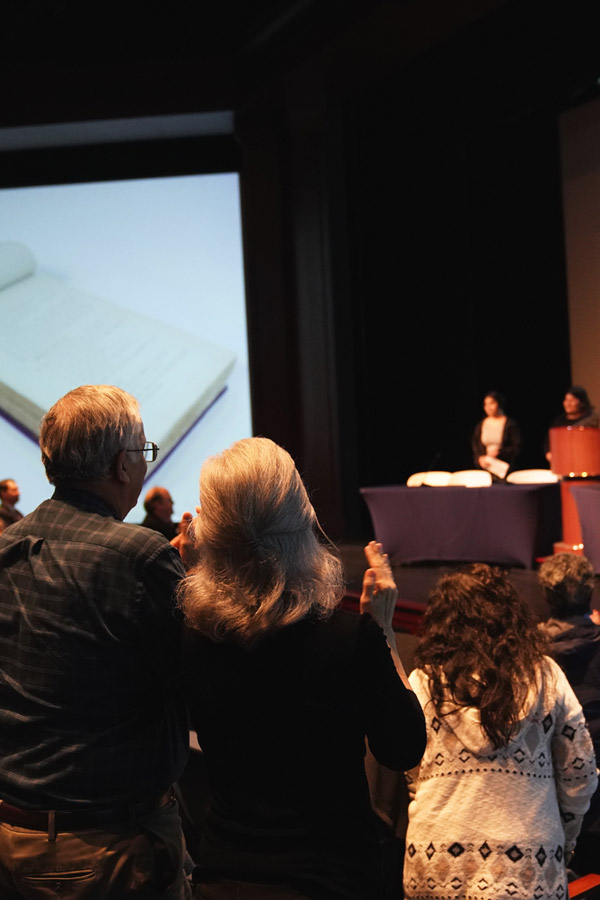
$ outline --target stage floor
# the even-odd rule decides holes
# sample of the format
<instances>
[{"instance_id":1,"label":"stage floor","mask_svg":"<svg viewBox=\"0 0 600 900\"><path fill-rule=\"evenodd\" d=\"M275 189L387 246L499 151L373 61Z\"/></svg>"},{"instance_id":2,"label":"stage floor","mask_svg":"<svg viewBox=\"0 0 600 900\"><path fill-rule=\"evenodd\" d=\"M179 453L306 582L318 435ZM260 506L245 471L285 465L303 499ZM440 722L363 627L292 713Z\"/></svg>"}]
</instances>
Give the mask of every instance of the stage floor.
<instances>
[{"instance_id":1,"label":"stage floor","mask_svg":"<svg viewBox=\"0 0 600 900\"><path fill-rule=\"evenodd\" d=\"M428 595L440 576L461 567L464 563L450 564L412 564L392 567L399 593L394 626L396 631L414 633L427 602ZM363 550L364 543L338 543L338 549L344 565L347 589L345 604L346 608L357 609L357 602L361 590L363 573L366 566ZM509 578L539 620L547 619L549 611L538 582L536 570L517 568L506 569ZM597 576L592 605L600 610L600 580Z\"/></svg>"}]
</instances>

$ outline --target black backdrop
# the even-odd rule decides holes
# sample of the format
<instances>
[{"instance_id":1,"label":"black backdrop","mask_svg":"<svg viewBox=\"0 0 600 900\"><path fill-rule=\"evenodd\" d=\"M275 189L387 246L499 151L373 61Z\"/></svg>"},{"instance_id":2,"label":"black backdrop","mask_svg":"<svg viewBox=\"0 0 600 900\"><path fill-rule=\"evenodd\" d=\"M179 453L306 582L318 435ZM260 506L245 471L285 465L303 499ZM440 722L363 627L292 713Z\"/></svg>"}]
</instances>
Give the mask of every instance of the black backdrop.
<instances>
[{"instance_id":1,"label":"black backdrop","mask_svg":"<svg viewBox=\"0 0 600 900\"><path fill-rule=\"evenodd\" d=\"M297 459L325 525L335 538L368 536L369 522L357 490L361 485L402 481L413 471L432 465L454 469L470 464L469 438L487 389L503 390L524 434L523 466L539 465L546 424L558 410L570 373L557 121L562 110L598 95L600 4L578 0L494 0L454 3L448 1L260 3L256 8L229 0L207 19L199 6L179 2L171 18L164 7L132 3L130 17L110 21L112 5L97 7L98 29L85 28L81 52L73 54L79 23L69 5L22 1L15 22L6 23L13 53L0 67L0 151L3 126L234 109L234 136L157 141L137 147L122 142L52 154L0 154L4 182L23 179L23 166L43 181L62 166L63 178L130 175L240 167L254 428L284 444ZM254 28L253 15L270 18L269 26Z\"/></svg>"},{"instance_id":2,"label":"black backdrop","mask_svg":"<svg viewBox=\"0 0 600 900\"><path fill-rule=\"evenodd\" d=\"M545 465L541 447L549 420L559 412L570 369L557 119L564 105L585 99L583 88L566 97L574 82L590 84L578 17L539 21L539 4L508 5L499 12L409 63L374 72L364 63L362 83L346 79L338 57L314 57L308 79L302 67L269 94L270 106L244 110L238 118L246 192L244 208L250 260L267 259L273 246L286 264L269 282L250 271L249 300L257 306L253 327L256 428L293 448L314 490L314 502L334 535L368 534L369 521L358 497L359 485L401 482L413 471L429 467L452 469L471 466L470 437L486 390L502 390L523 432L522 467ZM272 321L264 310L278 308L280 341L268 332ZM288 376L293 392L276 388Z\"/></svg>"}]
</instances>

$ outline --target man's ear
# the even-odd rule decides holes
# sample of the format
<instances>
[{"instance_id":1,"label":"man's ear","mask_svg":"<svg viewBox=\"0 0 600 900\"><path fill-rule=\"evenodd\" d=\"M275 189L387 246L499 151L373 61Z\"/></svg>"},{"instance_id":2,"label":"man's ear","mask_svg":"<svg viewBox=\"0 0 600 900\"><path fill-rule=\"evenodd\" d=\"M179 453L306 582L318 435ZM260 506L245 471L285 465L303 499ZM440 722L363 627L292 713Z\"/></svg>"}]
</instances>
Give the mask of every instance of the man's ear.
<instances>
[{"instance_id":1,"label":"man's ear","mask_svg":"<svg viewBox=\"0 0 600 900\"><path fill-rule=\"evenodd\" d=\"M113 464L113 470L115 478L121 483L129 483L129 458L126 450L121 450L118 454Z\"/></svg>"}]
</instances>

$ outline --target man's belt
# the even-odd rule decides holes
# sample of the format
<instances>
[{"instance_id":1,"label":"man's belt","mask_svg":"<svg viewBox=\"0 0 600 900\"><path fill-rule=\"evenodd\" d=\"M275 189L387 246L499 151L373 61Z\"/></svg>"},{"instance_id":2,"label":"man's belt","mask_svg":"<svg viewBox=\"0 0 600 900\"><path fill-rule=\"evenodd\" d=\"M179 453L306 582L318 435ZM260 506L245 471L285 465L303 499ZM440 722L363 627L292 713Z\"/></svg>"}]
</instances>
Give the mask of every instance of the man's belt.
<instances>
[{"instance_id":1,"label":"man's belt","mask_svg":"<svg viewBox=\"0 0 600 900\"><path fill-rule=\"evenodd\" d=\"M53 834L60 832L70 832L102 825L123 823L151 813L169 803L173 796L173 791L170 787L166 792L153 800L130 804L123 804L111 807L98 807L70 811L25 809L0 801L0 822L37 831L46 831Z\"/></svg>"}]
</instances>

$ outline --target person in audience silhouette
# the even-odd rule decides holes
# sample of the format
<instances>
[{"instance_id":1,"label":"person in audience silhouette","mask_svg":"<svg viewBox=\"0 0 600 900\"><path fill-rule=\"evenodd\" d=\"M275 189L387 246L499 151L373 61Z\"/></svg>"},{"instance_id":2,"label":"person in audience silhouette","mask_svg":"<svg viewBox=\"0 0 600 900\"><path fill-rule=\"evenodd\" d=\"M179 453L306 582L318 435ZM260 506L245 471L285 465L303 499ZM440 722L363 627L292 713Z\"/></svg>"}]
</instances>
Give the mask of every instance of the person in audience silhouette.
<instances>
[{"instance_id":1,"label":"person in audience silhouette","mask_svg":"<svg viewBox=\"0 0 600 900\"><path fill-rule=\"evenodd\" d=\"M545 642L524 602L504 574L480 563L442 577L431 594L424 618L422 637L415 651L416 668L409 678L424 708L429 741L421 766L408 774L410 797L403 886L407 900L435 900L439 898L518 897L548 900L567 896L566 861L570 860L583 817L598 783L592 743L580 705L561 668L544 653Z\"/></svg>"},{"instance_id":2,"label":"person in audience silhouette","mask_svg":"<svg viewBox=\"0 0 600 900\"><path fill-rule=\"evenodd\" d=\"M69 392L51 407L40 424L40 447L47 478L55 487L54 495L0 535L0 705L3 723L0 733L0 898L9 900L70 896L79 900L122 900L133 896L153 900L183 900L192 894L185 874L182 825L172 787L184 770L189 746L188 716L180 685L182 620L173 595L186 570L177 551L160 534L122 521L137 501L150 462L155 460L158 448L146 438L137 400L125 391L111 385L86 385Z\"/></svg>"},{"instance_id":3,"label":"person in audience silhouette","mask_svg":"<svg viewBox=\"0 0 600 900\"><path fill-rule=\"evenodd\" d=\"M538 575L552 616L538 626L549 641L549 654L561 666L582 706L595 749L596 761L600 764L600 626L592 620L591 603L595 580L593 567L585 557L569 553L561 553L548 558L540 567ZM598 872L600 860L600 792L596 792L585 816L572 863L573 869L580 875Z\"/></svg>"},{"instance_id":4,"label":"person in audience silhouette","mask_svg":"<svg viewBox=\"0 0 600 900\"><path fill-rule=\"evenodd\" d=\"M145 527L151 528L161 533L170 541L175 537L178 532L179 524L172 521L173 509L173 501L168 490L164 487L156 486L150 489L146 494L144 501L144 508L147 514L141 524Z\"/></svg>"},{"instance_id":5,"label":"person in audience silhouette","mask_svg":"<svg viewBox=\"0 0 600 900\"><path fill-rule=\"evenodd\" d=\"M389 767L400 770L419 761L426 745L423 714L398 658L391 622L397 593L387 559L376 542L369 543L361 602L366 616L337 610L342 593L341 564L327 543L290 454L266 438L244 439L204 464L200 477L200 512L190 527L196 541L200 562L181 585L180 600L188 625L184 649L184 674L191 720L206 760L210 796L195 877L195 898L373 900L380 896L380 859L364 767L365 735L376 758Z\"/></svg>"},{"instance_id":6,"label":"person in audience silhouette","mask_svg":"<svg viewBox=\"0 0 600 900\"><path fill-rule=\"evenodd\" d=\"M0 482L0 535L4 529L15 522L20 521L23 517L22 513L16 509L16 505L19 501L20 497L19 487L13 479L5 479Z\"/></svg>"}]
</instances>

